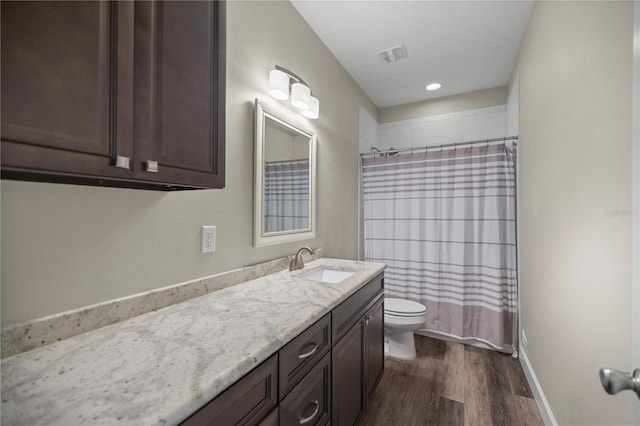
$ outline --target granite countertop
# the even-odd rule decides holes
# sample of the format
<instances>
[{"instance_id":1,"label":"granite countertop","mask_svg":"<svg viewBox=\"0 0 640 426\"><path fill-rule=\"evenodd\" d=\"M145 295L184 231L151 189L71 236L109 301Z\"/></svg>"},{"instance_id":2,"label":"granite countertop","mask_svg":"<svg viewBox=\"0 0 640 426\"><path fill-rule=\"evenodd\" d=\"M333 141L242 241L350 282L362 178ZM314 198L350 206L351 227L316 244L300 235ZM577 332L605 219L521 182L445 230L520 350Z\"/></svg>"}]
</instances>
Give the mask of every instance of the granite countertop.
<instances>
[{"instance_id":1,"label":"granite countertop","mask_svg":"<svg viewBox=\"0 0 640 426\"><path fill-rule=\"evenodd\" d=\"M178 424L274 353L383 270L384 264L323 258L308 263L302 271L282 271L246 282L124 321L4 359L1 364L2 423L7 424L43 425L104 424ZM298 279L298 275L321 266L356 271L353 275L337 285Z\"/></svg>"}]
</instances>

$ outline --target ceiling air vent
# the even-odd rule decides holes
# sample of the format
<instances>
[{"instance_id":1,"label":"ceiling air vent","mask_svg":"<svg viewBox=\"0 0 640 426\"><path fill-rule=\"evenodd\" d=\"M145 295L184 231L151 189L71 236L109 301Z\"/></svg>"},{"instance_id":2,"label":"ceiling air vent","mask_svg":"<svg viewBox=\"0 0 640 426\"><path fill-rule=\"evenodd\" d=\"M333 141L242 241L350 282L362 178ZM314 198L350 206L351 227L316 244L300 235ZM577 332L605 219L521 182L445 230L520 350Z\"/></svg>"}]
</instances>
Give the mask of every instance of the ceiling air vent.
<instances>
[{"instance_id":1,"label":"ceiling air vent","mask_svg":"<svg viewBox=\"0 0 640 426\"><path fill-rule=\"evenodd\" d=\"M383 61L388 63L397 61L409 57L405 46L403 45L397 45L399 46L390 47L379 51L378 55Z\"/></svg>"}]
</instances>

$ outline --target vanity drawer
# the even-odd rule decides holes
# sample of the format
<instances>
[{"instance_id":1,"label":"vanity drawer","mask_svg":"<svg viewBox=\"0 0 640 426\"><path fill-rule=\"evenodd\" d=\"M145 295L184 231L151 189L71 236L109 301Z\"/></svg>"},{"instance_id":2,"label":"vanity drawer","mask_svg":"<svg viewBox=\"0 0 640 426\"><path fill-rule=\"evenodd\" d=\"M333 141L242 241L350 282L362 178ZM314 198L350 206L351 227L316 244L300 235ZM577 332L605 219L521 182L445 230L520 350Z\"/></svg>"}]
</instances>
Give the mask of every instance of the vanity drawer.
<instances>
[{"instance_id":1,"label":"vanity drawer","mask_svg":"<svg viewBox=\"0 0 640 426\"><path fill-rule=\"evenodd\" d=\"M237 425L257 425L277 406L277 381L278 355L274 355L219 395L182 423L183 426L211 426L218 425L222 426Z\"/></svg>"},{"instance_id":2,"label":"vanity drawer","mask_svg":"<svg viewBox=\"0 0 640 426\"><path fill-rule=\"evenodd\" d=\"M332 337L334 344L338 342L354 324L360 320L362 315L366 309L373 305L376 300L383 292L384 286L383 273L381 273L339 305L332 311Z\"/></svg>"},{"instance_id":3,"label":"vanity drawer","mask_svg":"<svg viewBox=\"0 0 640 426\"><path fill-rule=\"evenodd\" d=\"M303 378L331 348L331 314L329 313L308 328L279 351L279 400L282 400Z\"/></svg>"},{"instance_id":4,"label":"vanity drawer","mask_svg":"<svg viewBox=\"0 0 640 426\"><path fill-rule=\"evenodd\" d=\"M280 404L280 426L319 425L326 425L330 421L331 415L331 354L327 353L317 365L312 370L286 397Z\"/></svg>"}]
</instances>

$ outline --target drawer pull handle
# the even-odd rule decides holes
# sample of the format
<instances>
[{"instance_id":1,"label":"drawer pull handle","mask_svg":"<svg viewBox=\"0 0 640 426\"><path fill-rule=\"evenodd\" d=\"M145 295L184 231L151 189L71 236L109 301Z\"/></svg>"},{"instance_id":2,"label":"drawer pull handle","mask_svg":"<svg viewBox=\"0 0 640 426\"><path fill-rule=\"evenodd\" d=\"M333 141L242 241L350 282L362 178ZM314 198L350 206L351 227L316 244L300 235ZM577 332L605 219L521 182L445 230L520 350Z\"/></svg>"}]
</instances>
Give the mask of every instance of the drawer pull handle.
<instances>
[{"instance_id":1,"label":"drawer pull handle","mask_svg":"<svg viewBox=\"0 0 640 426\"><path fill-rule=\"evenodd\" d=\"M157 173L158 171L158 162L156 161L148 160L146 163L146 171L149 172Z\"/></svg>"},{"instance_id":2,"label":"drawer pull handle","mask_svg":"<svg viewBox=\"0 0 640 426\"><path fill-rule=\"evenodd\" d=\"M319 410L319 402L318 400L314 400L313 403L315 405L315 409L313 413L308 417L304 418L300 418L299 424L305 424L311 421L317 414Z\"/></svg>"},{"instance_id":3,"label":"drawer pull handle","mask_svg":"<svg viewBox=\"0 0 640 426\"><path fill-rule=\"evenodd\" d=\"M119 168L130 169L130 158L128 157L117 155L115 159L115 167Z\"/></svg>"},{"instance_id":4,"label":"drawer pull handle","mask_svg":"<svg viewBox=\"0 0 640 426\"><path fill-rule=\"evenodd\" d=\"M316 351L318 347L317 344L313 343L311 343L313 346L313 348L309 351L305 353L297 355L299 359L304 359L314 354Z\"/></svg>"}]
</instances>

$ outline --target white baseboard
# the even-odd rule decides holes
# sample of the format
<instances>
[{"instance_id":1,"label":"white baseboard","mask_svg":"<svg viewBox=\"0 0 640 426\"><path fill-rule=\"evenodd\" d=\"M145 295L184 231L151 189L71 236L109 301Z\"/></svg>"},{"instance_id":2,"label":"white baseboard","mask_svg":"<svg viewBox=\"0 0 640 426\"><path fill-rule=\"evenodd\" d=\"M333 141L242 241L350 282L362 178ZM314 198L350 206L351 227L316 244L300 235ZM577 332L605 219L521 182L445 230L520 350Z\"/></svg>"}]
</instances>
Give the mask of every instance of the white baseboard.
<instances>
[{"instance_id":1,"label":"white baseboard","mask_svg":"<svg viewBox=\"0 0 640 426\"><path fill-rule=\"evenodd\" d=\"M523 348L521 347L519 352L521 364L528 382L531 388L546 426L557 426L558 424L553 414L539 382Z\"/></svg>"}]
</instances>

